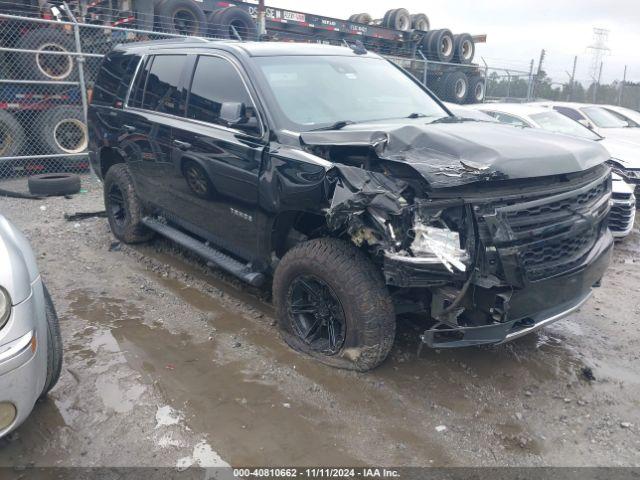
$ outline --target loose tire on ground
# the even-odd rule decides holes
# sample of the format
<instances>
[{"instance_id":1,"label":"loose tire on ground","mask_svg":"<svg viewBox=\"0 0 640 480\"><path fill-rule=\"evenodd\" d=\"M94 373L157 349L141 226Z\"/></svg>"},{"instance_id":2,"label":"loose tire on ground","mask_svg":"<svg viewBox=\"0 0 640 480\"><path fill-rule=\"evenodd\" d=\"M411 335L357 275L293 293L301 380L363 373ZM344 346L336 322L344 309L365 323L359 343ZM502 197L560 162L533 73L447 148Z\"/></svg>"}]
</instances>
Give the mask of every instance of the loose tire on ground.
<instances>
[{"instance_id":1,"label":"loose tire on ground","mask_svg":"<svg viewBox=\"0 0 640 480\"><path fill-rule=\"evenodd\" d=\"M47 371L45 385L40 398L44 398L53 388L57 383L61 373L63 358L63 347L58 317L51 297L46 287L43 282L43 289L45 304L45 310L47 326L47 336L46 340L47 350Z\"/></svg>"},{"instance_id":2,"label":"loose tire on ground","mask_svg":"<svg viewBox=\"0 0 640 480\"><path fill-rule=\"evenodd\" d=\"M257 35L257 29L254 20L248 12L239 7L226 7L214 12L209 21L209 29L210 35L220 38L237 39L234 29L243 40L255 40Z\"/></svg>"},{"instance_id":3,"label":"loose tire on ground","mask_svg":"<svg viewBox=\"0 0 640 480\"><path fill-rule=\"evenodd\" d=\"M160 31L176 34L194 36L204 36L207 31L207 21L204 12L195 0L161 0L155 7L154 11L155 15L155 23Z\"/></svg>"},{"instance_id":4,"label":"loose tire on ground","mask_svg":"<svg viewBox=\"0 0 640 480\"><path fill-rule=\"evenodd\" d=\"M479 75L475 75L469 78L468 95L467 93L466 103L472 104L477 103L481 103L484 101L485 93L485 80L483 76Z\"/></svg>"},{"instance_id":5,"label":"loose tire on ground","mask_svg":"<svg viewBox=\"0 0 640 480\"><path fill-rule=\"evenodd\" d=\"M141 221L145 214L143 206L135 191L133 180L126 164L121 163L113 166L108 170L104 182L104 201L111 230L115 237L125 243L141 243L153 239L154 233L143 225Z\"/></svg>"},{"instance_id":6,"label":"loose tire on ground","mask_svg":"<svg viewBox=\"0 0 640 480\"><path fill-rule=\"evenodd\" d=\"M393 9L386 12L382 22L384 27L397 30L406 31L411 30L411 17L408 11L404 8L396 8L398 9Z\"/></svg>"},{"instance_id":7,"label":"loose tire on ground","mask_svg":"<svg viewBox=\"0 0 640 480\"><path fill-rule=\"evenodd\" d=\"M369 259L357 248L341 240L330 238L323 238L301 243L286 253L277 267L273 282L273 295L280 331L285 341L293 348L333 367L364 371L374 368L385 360L394 342L396 323L392 301L380 273ZM345 329L339 350L332 354L327 354L317 350L317 346L309 344L297 334L291 299L293 294L293 288L306 278L318 279L329 287L329 291L336 297L344 315ZM300 304L295 304L293 308L299 310Z\"/></svg>"},{"instance_id":8,"label":"loose tire on ground","mask_svg":"<svg viewBox=\"0 0 640 480\"><path fill-rule=\"evenodd\" d=\"M429 19L426 14L422 13L418 13L420 14L415 14L411 15L411 24L413 29L423 31L429 31L430 27L430 23Z\"/></svg>"},{"instance_id":9,"label":"loose tire on ground","mask_svg":"<svg viewBox=\"0 0 640 480\"><path fill-rule=\"evenodd\" d=\"M88 144L88 131L84 119L84 114L80 106L61 105L43 112L39 120L39 132L41 140L51 153L62 155L69 154L77 154L85 151Z\"/></svg>"},{"instance_id":10,"label":"loose tire on ground","mask_svg":"<svg viewBox=\"0 0 640 480\"><path fill-rule=\"evenodd\" d=\"M18 156L21 152L25 138L25 133L21 125L13 115L0 109L0 157L5 157ZM4 173L0 167L0 176Z\"/></svg>"},{"instance_id":11,"label":"loose tire on ground","mask_svg":"<svg viewBox=\"0 0 640 480\"><path fill-rule=\"evenodd\" d=\"M59 196L72 195L78 193L81 187L80 177L78 175L66 173L49 173L45 174L35 175L28 178L28 189L31 194L39 196Z\"/></svg>"},{"instance_id":12,"label":"loose tire on ground","mask_svg":"<svg viewBox=\"0 0 640 480\"><path fill-rule=\"evenodd\" d=\"M45 28L38 28L23 35L17 43L17 48L32 50L55 52L61 52L61 54L33 53L22 53L14 60L22 67L18 73L21 79L41 80L72 81L77 80L77 70L73 56L64 54L68 52L75 52L75 48L73 38L60 29L49 27Z\"/></svg>"},{"instance_id":13,"label":"loose tire on ground","mask_svg":"<svg viewBox=\"0 0 640 480\"><path fill-rule=\"evenodd\" d=\"M471 35L467 33L456 35L453 36L454 46L454 53L453 60L458 63L465 64L469 64L472 62L475 55L475 44Z\"/></svg>"}]
</instances>

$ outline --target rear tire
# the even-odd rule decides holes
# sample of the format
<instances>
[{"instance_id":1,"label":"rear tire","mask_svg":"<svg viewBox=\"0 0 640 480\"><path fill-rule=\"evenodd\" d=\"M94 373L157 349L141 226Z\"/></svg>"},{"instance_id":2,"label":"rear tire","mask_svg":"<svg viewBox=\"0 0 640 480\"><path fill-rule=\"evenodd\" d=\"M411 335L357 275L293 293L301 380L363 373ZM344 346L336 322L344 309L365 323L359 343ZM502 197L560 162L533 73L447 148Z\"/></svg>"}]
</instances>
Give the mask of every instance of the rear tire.
<instances>
[{"instance_id":1,"label":"rear tire","mask_svg":"<svg viewBox=\"0 0 640 480\"><path fill-rule=\"evenodd\" d=\"M51 297L44 283L42 284L45 304L45 313L47 325L47 336L46 340L47 348L47 371L45 385L40 397L44 399L57 383L60 377L61 373L63 358L63 346L58 317Z\"/></svg>"},{"instance_id":2,"label":"rear tire","mask_svg":"<svg viewBox=\"0 0 640 480\"><path fill-rule=\"evenodd\" d=\"M392 301L379 271L369 259L356 247L338 239L323 238L309 241L297 245L284 255L276 270L273 282L273 295L280 331L285 341L293 348L330 366L360 371L370 370L384 361L392 347L395 336L396 321ZM323 303L317 298L320 293L334 301L327 306L311 307L303 303ZM297 289L310 281L314 289L303 288L307 293L307 298L298 299ZM306 325L319 325L310 335L311 327L306 329L308 336L304 336L300 326L306 320ZM339 332L332 346L330 331ZM310 309L316 313L301 311ZM328 328L335 323L338 327ZM326 339L322 338L325 334L330 336ZM311 341L311 335L318 336Z\"/></svg>"},{"instance_id":3,"label":"rear tire","mask_svg":"<svg viewBox=\"0 0 640 480\"><path fill-rule=\"evenodd\" d=\"M127 165L121 163L113 166L108 170L104 182L104 201L111 230L117 239L125 243L141 243L149 240L154 237L154 232L145 227L141 220L145 215L143 206L135 191L134 183Z\"/></svg>"}]
</instances>

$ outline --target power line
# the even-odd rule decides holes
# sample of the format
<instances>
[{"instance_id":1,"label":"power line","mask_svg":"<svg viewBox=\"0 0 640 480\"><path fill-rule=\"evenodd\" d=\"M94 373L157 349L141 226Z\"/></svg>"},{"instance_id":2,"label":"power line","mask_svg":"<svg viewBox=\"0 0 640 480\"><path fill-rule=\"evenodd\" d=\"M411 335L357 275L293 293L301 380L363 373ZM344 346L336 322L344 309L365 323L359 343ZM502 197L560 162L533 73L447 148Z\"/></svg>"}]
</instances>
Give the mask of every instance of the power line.
<instances>
[{"instance_id":1,"label":"power line","mask_svg":"<svg viewBox=\"0 0 640 480\"><path fill-rule=\"evenodd\" d=\"M607 43L610 31L607 29L594 27L593 29L594 43L586 48L591 53L590 76L595 85L598 81L598 77L600 76L604 57L612 52L609 47L608 49Z\"/></svg>"}]
</instances>

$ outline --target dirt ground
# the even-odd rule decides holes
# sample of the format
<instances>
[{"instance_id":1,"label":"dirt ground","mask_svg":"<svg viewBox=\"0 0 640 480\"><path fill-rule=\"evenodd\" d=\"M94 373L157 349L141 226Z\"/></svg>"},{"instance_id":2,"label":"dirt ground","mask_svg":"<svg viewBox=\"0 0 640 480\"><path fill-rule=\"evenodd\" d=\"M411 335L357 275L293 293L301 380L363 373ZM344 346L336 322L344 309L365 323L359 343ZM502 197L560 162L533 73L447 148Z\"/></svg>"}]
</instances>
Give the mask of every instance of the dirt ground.
<instances>
[{"instance_id":1,"label":"dirt ground","mask_svg":"<svg viewBox=\"0 0 640 480\"><path fill-rule=\"evenodd\" d=\"M100 185L95 179L83 178L84 192L70 199L57 198L40 201L0 198L0 211L29 236L60 317L66 352L62 378L48 400L38 403L31 417L14 434L0 441L0 466L163 466L185 468L191 466L374 465L397 466L583 466L640 466L640 234L637 230L616 248L615 259L602 285L582 310L540 332L503 346L445 351L424 350L418 359L416 331L403 325L390 358L377 370L364 374L330 369L292 351L279 339L267 291L252 290L160 239L142 247L117 244L103 217L69 223L62 214L103 209ZM582 369L591 367L595 380L587 381Z\"/></svg>"}]
</instances>

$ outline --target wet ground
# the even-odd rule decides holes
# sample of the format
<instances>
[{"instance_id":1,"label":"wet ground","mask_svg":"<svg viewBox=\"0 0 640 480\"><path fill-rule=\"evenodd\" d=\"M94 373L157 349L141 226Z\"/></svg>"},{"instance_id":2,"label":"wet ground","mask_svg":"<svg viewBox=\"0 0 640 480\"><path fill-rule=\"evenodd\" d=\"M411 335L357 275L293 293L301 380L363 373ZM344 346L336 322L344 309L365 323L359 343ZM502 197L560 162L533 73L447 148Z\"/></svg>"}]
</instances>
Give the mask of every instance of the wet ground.
<instances>
[{"instance_id":1,"label":"wet ground","mask_svg":"<svg viewBox=\"0 0 640 480\"><path fill-rule=\"evenodd\" d=\"M0 211L29 236L60 317L66 353L62 377L48 400L38 403L31 417L10 437L0 441L0 466L125 466L310 465L464 466L499 465L640 465L640 234L637 230L617 247L614 261L600 289L582 310L542 331L504 346L446 351L424 350L418 359L416 334L408 327L402 327L390 358L377 370L364 374L331 369L294 353L278 338L268 292L249 289L162 240L134 247L116 244L103 217L68 223L62 214L102 209L100 184L83 178L84 192L71 199L58 198L41 201L0 198ZM590 368L596 380L587 380L583 369Z\"/></svg>"}]
</instances>

